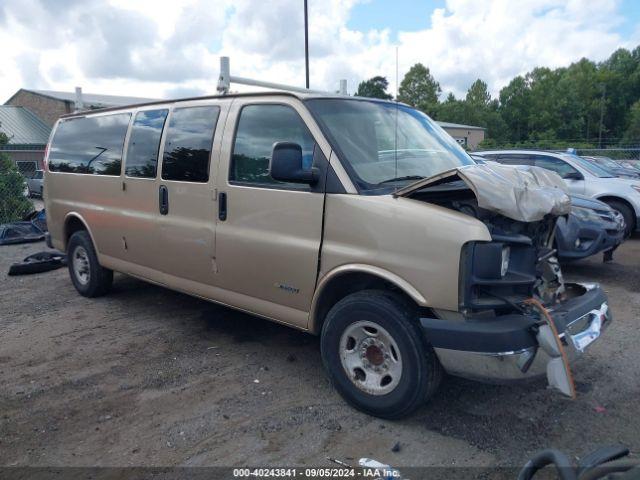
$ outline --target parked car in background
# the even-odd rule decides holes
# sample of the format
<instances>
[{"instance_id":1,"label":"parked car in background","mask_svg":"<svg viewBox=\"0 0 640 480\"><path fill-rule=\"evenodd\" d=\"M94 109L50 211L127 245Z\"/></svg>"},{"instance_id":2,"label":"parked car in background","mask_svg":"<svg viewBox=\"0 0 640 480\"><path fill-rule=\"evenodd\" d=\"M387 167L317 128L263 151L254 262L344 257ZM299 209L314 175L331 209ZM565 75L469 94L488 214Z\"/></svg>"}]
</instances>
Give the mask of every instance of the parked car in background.
<instances>
[{"instance_id":1,"label":"parked car in background","mask_svg":"<svg viewBox=\"0 0 640 480\"><path fill-rule=\"evenodd\" d=\"M614 250L624 241L625 229L624 217L619 213L603 202L580 195L571 196L572 209L569 215L558 220L555 233L555 247L558 253L559 260L565 262L586 258L604 251L603 261L612 261ZM472 154L471 156L477 163L486 163L487 159L479 155Z\"/></svg>"},{"instance_id":2,"label":"parked car in background","mask_svg":"<svg viewBox=\"0 0 640 480\"><path fill-rule=\"evenodd\" d=\"M579 195L571 195L572 208L570 214L566 217L559 218L556 226L555 239L559 259L566 262L585 258L603 252L603 261L611 260L615 249L624 241L625 231L625 224L623 216L604 202Z\"/></svg>"},{"instance_id":3,"label":"parked car in background","mask_svg":"<svg viewBox=\"0 0 640 480\"><path fill-rule=\"evenodd\" d=\"M42 197L44 189L43 180L43 170L36 170L33 177L27 179L28 196L32 197L36 195Z\"/></svg>"},{"instance_id":4,"label":"parked car in background","mask_svg":"<svg viewBox=\"0 0 640 480\"><path fill-rule=\"evenodd\" d=\"M614 175L619 177L626 178L631 178L640 179L640 171L633 168L630 168L623 166L609 157L599 156L582 156L582 158L595 163Z\"/></svg>"},{"instance_id":5,"label":"parked car in background","mask_svg":"<svg viewBox=\"0 0 640 480\"><path fill-rule=\"evenodd\" d=\"M533 165L554 171L562 177L572 193L600 200L607 204L622 215L625 221L625 236L629 235L640 226L640 180L616 177L598 165L574 154L525 150L504 150L500 151L488 151L474 152L474 155L504 164L517 165Z\"/></svg>"}]
</instances>

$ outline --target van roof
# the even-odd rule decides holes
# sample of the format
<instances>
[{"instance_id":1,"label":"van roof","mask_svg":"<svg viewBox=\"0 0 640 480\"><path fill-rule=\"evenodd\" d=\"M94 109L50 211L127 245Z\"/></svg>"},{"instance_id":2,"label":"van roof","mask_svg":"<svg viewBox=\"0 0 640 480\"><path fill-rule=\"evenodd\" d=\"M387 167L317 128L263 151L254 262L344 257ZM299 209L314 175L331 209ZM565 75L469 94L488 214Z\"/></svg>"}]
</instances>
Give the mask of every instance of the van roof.
<instances>
[{"instance_id":1,"label":"van roof","mask_svg":"<svg viewBox=\"0 0 640 480\"><path fill-rule=\"evenodd\" d=\"M160 105L199 100L211 100L241 97L287 96L297 98L301 100L316 98L327 98L344 99L366 101L374 101L382 103L386 103L397 104L393 101L374 98L353 96L346 96L338 94L324 93L307 93L275 90L264 92L254 92L232 93L174 99L158 100L141 103L89 110L84 110L61 115L60 118L68 118L85 116L89 114L125 110L142 106ZM396 102L402 105L407 105L401 102Z\"/></svg>"}]
</instances>

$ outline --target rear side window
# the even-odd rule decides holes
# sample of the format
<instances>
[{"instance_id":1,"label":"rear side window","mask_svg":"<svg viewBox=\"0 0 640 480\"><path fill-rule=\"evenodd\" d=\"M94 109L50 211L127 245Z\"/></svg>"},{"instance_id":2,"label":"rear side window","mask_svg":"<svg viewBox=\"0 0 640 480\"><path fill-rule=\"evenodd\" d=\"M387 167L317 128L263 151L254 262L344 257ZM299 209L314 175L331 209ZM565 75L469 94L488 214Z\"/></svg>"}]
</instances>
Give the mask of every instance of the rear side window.
<instances>
[{"instance_id":1,"label":"rear side window","mask_svg":"<svg viewBox=\"0 0 640 480\"><path fill-rule=\"evenodd\" d=\"M219 113L219 107L203 106L201 107L190 107L175 109L171 116L167 133L163 158L162 179L169 180L199 182L207 182L209 178L209 164L214 133Z\"/></svg>"},{"instance_id":2,"label":"rear side window","mask_svg":"<svg viewBox=\"0 0 640 480\"><path fill-rule=\"evenodd\" d=\"M535 165L542 168L554 171L562 177L564 178L568 175L578 173L577 170L567 163L557 158L548 156L539 155L535 157Z\"/></svg>"},{"instance_id":3,"label":"rear side window","mask_svg":"<svg viewBox=\"0 0 640 480\"><path fill-rule=\"evenodd\" d=\"M303 169L310 169L312 165L315 142L304 122L293 108L283 105L267 105L248 105L242 109L238 123L230 169L229 178L231 182L255 184L266 186L284 186L298 189L303 188L299 185L276 181L269 175L269 166L273 144L282 141L298 143L302 147L303 161Z\"/></svg>"},{"instance_id":4,"label":"rear side window","mask_svg":"<svg viewBox=\"0 0 640 480\"><path fill-rule=\"evenodd\" d=\"M159 152L160 141L165 121L168 113L168 109L137 112L132 128L128 147L125 168L125 174L130 177L149 178L156 178L157 163Z\"/></svg>"},{"instance_id":5,"label":"rear side window","mask_svg":"<svg viewBox=\"0 0 640 480\"><path fill-rule=\"evenodd\" d=\"M496 160L500 163L510 165L533 165L534 163L532 155L520 154L504 154L499 156Z\"/></svg>"},{"instance_id":6,"label":"rear side window","mask_svg":"<svg viewBox=\"0 0 640 480\"><path fill-rule=\"evenodd\" d=\"M83 173L88 174L113 175L120 176L121 170L123 146L131 115L130 113L121 113L119 114L90 117L75 118L63 121L59 124L52 141L49 157L49 170L56 172Z\"/></svg>"}]
</instances>

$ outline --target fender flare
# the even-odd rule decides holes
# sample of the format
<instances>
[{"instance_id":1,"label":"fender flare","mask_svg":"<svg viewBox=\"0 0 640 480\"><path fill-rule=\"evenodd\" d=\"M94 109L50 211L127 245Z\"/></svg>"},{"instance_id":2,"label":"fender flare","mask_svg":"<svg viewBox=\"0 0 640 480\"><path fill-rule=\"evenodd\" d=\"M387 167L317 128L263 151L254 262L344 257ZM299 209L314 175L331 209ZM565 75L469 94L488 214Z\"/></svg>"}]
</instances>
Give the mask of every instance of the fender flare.
<instances>
[{"instance_id":1,"label":"fender flare","mask_svg":"<svg viewBox=\"0 0 640 480\"><path fill-rule=\"evenodd\" d=\"M412 285L401 277L389 271L382 268L366 264L347 264L336 267L324 275L319 280L312 299L309 320L309 331L313 332L317 332L318 326L317 312L319 307L318 303L327 286L335 279L345 274L358 273L362 273L377 277L394 285L401 290L420 306L429 306L427 299Z\"/></svg>"},{"instance_id":2,"label":"fender flare","mask_svg":"<svg viewBox=\"0 0 640 480\"><path fill-rule=\"evenodd\" d=\"M64 246L65 252L68 246L67 229L67 224L71 218L75 218L83 224L90 237L97 254L100 255L92 232L87 221L83 218L81 214L75 211L71 211L66 214L64 220L64 231L63 229L64 237Z\"/></svg>"}]
</instances>

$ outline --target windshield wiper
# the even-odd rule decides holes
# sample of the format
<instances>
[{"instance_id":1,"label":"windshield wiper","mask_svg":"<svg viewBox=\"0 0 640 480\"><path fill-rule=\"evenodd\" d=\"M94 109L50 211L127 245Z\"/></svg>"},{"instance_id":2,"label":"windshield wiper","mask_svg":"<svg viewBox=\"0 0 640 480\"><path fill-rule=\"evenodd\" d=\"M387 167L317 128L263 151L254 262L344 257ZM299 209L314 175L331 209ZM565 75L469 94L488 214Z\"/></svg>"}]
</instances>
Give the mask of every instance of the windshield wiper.
<instances>
[{"instance_id":1,"label":"windshield wiper","mask_svg":"<svg viewBox=\"0 0 640 480\"><path fill-rule=\"evenodd\" d=\"M424 176L414 175L406 175L408 176L403 176L392 178L379 182L378 184L390 183L400 181L417 180L421 180L425 178Z\"/></svg>"}]
</instances>

